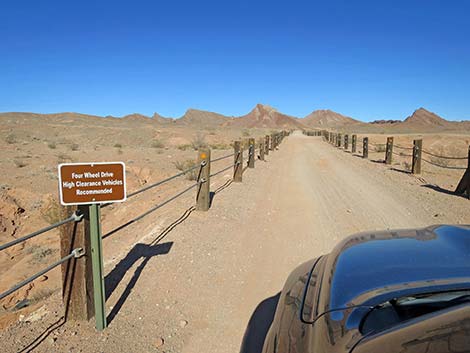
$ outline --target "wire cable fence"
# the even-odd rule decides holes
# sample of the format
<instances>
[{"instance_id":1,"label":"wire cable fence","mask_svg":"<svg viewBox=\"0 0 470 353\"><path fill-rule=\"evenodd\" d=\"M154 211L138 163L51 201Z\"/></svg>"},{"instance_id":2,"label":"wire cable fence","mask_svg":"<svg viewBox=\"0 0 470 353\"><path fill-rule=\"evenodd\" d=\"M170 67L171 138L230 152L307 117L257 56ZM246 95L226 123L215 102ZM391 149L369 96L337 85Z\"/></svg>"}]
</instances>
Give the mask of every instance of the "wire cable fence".
<instances>
[{"instance_id":1,"label":"wire cable fence","mask_svg":"<svg viewBox=\"0 0 470 353\"><path fill-rule=\"evenodd\" d=\"M445 156L439 155L429 152L425 150L422 150L422 153L436 158L452 160L468 160L468 156L463 157L459 157Z\"/></svg>"},{"instance_id":2,"label":"wire cable fence","mask_svg":"<svg viewBox=\"0 0 470 353\"><path fill-rule=\"evenodd\" d=\"M197 165L195 166L182 171L181 172L162 180L149 185L143 188L133 192L127 195L128 198L131 197L135 196L141 193L156 187L164 184L177 178L185 175L192 171L197 169L201 166ZM103 207L109 204L105 204L101 206Z\"/></svg>"},{"instance_id":3,"label":"wire cable fence","mask_svg":"<svg viewBox=\"0 0 470 353\"><path fill-rule=\"evenodd\" d=\"M67 218L63 220L46 227L22 237L16 239L12 241L5 244L0 245L0 251L4 250L27 240L54 229L59 227L70 222L79 222L84 216L77 211Z\"/></svg>"},{"instance_id":4,"label":"wire cable fence","mask_svg":"<svg viewBox=\"0 0 470 353\"><path fill-rule=\"evenodd\" d=\"M413 155L411 154L406 154L402 152L399 153L392 151L392 154L397 156L404 157L413 157Z\"/></svg>"},{"instance_id":5,"label":"wire cable fence","mask_svg":"<svg viewBox=\"0 0 470 353\"><path fill-rule=\"evenodd\" d=\"M4 250L27 240L71 222L79 222L83 219L83 215L77 209L70 217L34 232L14 240L5 244L0 245L0 251ZM0 294L0 300L11 294L59 265L73 257L77 258L83 256L84 252L80 247L74 250L67 256L49 266L45 269L26 279L20 282L7 291ZM139 220L174 200L200 184L200 182L197 182L179 192L163 202L153 207L138 217L132 220L132 222ZM161 185L198 168L201 170L205 163L204 161L196 166L188 169L168 178L150 185L128 195L128 197L133 196L155 187ZM104 207L111 204L107 203L99 206ZM198 175L198 181L200 178Z\"/></svg>"},{"instance_id":6,"label":"wire cable fence","mask_svg":"<svg viewBox=\"0 0 470 353\"><path fill-rule=\"evenodd\" d=\"M149 214L155 211L173 201L195 187L199 185L199 182L196 182L183 190L172 196L166 200L156 205L144 213L133 220L134 221L140 220Z\"/></svg>"},{"instance_id":7,"label":"wire cable fence","mask_svg":"<svg viewBox=\"0 0 470 353\"><path fill-rule=\"evenodd\" d=\"M442 168L446 169L457 170L465 170L468 168L466 167L448 166L436 163L432 161L430 161L424 158L421 158L421 160L431 165Z\"/></svg>"},{"instance_id":8,"label":"wire cable fence","mask_svg":"<svg viewBox=\"0 0 470 353\"><path fill-rule=\"evenodd\" d=\"M8 290L0 294L0 300L1 300L11 294L33 281L58 266L72 258L79 258L85 254L85 251L81 248L76 248L68 255L55 262L44 269L31 276L15 285Z\"/></svg>"},{"instance_id":9,"label":"wire cable fence","mask_svg":"<svg viewBox=\"0 0 470 353\"><path fill-rule=\"evenodd\" d=\"M174 195L169 198L168 199L153 207L135 220L138 220L155 211L173 201L184 194L200 184L201 183L200 174L202 169L205 165L204 161L194 168L190 169L193 170L197 168L199 168L199 172L197 177L198 181L198 182L194 183L188 187Z\"/></svg>"},{"instance_id":10,"label":"wire cable fence","mask_svg":"<svg viewBox=\"0 0 470 353\"><path fill-rule=\"evenodd\" d=\"M124 224L105 234L100 238L105 238L112 234L137 221L184 195L191 190L198 187L196 196L196 200L204 200L205 196L199 197L203 185L209 181L209 177L214 177L232 168L234 169L234 178L236 173L240 173L240 168L244 169L240 156L245 151L242 149L226 155L210 160L205 159L196 165L164 179L127 194L127 198L135 196L174 180L179 177L183 176L198 170L195 176L197 181L188 186L169 197L164 201L154 205L143 213ZM6 291L0 294L0 300L1 300L55 268L73 258L79 258L85 255L84 246L79 245L67 255L38 272L16 284ZM42 234L72 222L79 222L85 217L78 208L71 216L51 225L16 239L0 246L0 251L4 250ZM230 158L235 156L235 162L220 170L211 174L207 174L208 169L204 169L208 163L221 161ZM248 150L249 161L253 161L255 155L257 150L267 149L267 145L263 143L259 148L255 144L251 144L244 149ZM102 208L112 204L108 202L97 205L90 206ZM281 141L279 134L276 143L276 147ZM98 214L98 228L100 227L99 212ZM206 189L204 193L209 192ZM99 230L97 234L101 235ZM87 231L91 232L91 228ZM88 224L87 227L92 227Z\"/></svg>"},{"instance_id":11,"label":"wire cable fence","mask_svg":"<svg viewBox=\"0 0 470 353\"><path fill-rule=\"evenodd\" d=\"M223 168L223 169L213 173L213 174L210 175L210 177L213 177L222 173L232 168L236 165L238 164L236 163L233 164L228 166L229 167Z\"/></svg>"},{"instance_id":12,"label":"wire cable fence","mask_svg":"<svg viewBox=\"0 0 470 353\"><path fill-rule=\"evenodd\" d=\"M212 163L222 160L229 158L235 155L237 153L233 153L225 156L220 157L210 160L211 164Z\"/></svg>"},{"instance_id":13,"label":"wire cable fence","mask_svg":"<svg viewBox=\"0 0 470 353\"><path fill-rule=\"evenodd\" d=\"M395 143L394 148L396 148L404 150L412 150L415 148L411 147L408 147L397 145Z\"/></svg>"}]
</instances>

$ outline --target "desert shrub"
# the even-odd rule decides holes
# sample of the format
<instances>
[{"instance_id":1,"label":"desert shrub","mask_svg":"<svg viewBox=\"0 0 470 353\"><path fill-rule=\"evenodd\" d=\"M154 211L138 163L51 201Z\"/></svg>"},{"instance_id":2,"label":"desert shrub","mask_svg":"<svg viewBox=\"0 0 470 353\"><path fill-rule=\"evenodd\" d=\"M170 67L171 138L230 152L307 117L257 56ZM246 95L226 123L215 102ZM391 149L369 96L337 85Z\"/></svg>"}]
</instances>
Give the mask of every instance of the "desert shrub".
<instances>
[{"instance_id":1,"label":"desert shrub","mask_svg":"<svg viewBox=\"0 0 470 353\"><path fill-rule=\"evenodd\" d=\"M412 165L410 162L405 161L404 163L403 161L403 165L406 171L411 171Z\"/></svg>"},{"instance_id":2,"label":"desert shrub","mask_svg":"<svg viewBox=\"0 0 470 353\"><path fill-rule=\"evenodd\" d=\"M122 148L122 144L118 143L117 143L113 145L115 146L113 147L118 148Z\"/></svg>"},{"instance_id":3,"label":"desert shrub","mask_svg":"<svg viewBox=\"0 0 470 353\"><path fill-rule=\"evenodd\" d=\"M70 149L73 151L78 151L79 149L79 145L75 143L74 143L70 145Z\"/></svg>"},{"instance_id":4,"label":"desert shrub","mask_svg":"<svg viewBox=\"0 0 470 353\"><path fill-rule=\"evenodd\" d=\"M443 166L449 166L451 161L452 160L440 158L432 156L429 156L430 161L436 164Z\"/></svg>"},{"instance_id":5,"label":"desert shrub","mask_svg":"<svg viewBox=\"0 0 470 353\"><path fill-rule=\"evenodd\" d=\"M191 148L191 145L187 144L182 144L184 145L179 145L176 147L180 150L185 151L190 148Z\"/></svg>"},{"instance_id":6,"label":"desert shrub","mask_svg":"<svg viewBox=\"0 0 470 353\"><path fill-rule=\"evenodd\" d=\"M59 164L61 163L72 162L73 160L73 158L65 154L61 153L60 153L57 158L58 158L58 162Z\"/></svg>"},{"instance_id":7,"label":"desert shrub","mask_svg":"<svg viewBox=\"0 0 470 353\"><path fill-rule=\"evenodd\" d=\"M52 198L50 198L47 204L43 210L41 211L41 215L44 220L50 224L53 224L58 222L62 220L61 207L58 201Z\"/></svg>"},{"instance_id":8,"label":"desert shrub","mask_svg":"<svg viewBox=\"0 0 470 353\"><path fill-rule=\"evenodd\" d=\"M165 146L163 142L161 140L157 139L153 141L151 145L152 148L164 148Z\"/></svg>"},{"instance_id":9,"label":"desert shrub","mask_svg":"<svg viewBox=\"0 0 470 353\"><path fill-rule=\"evenodd\" d=\"M243 150L248 149L249 147L249 140L247 139L243 139L241 145Z\"/></svg>"},{"instance_id":10,"label":"desert shrub","mask_svg":"<svg viewBox=\"0 0 470 353\"><path fill-rule=\"evenodd\" d=\"M386 145L384 144L377 144L375 147L375 152L385 152L386 150Z\"/></svg>"},{"instance_id":11,"label":"desert shrub","mask_svg":"<svg viewBox=\"0 0 470 353\"><path fill-rule=\"evenodd\" d=\"M196 166L196 161L192 159L186 159L188 160L174 162L174 164L177 170L182 171L183 171L187 170ZM197 180L198 169L193 169L185 174L187 179L190 180Z\"/></svg>"},{"instance_id":12,"label":"desert shrub","mask_svg":"<svg viewBox=\"0 0 470 353\"><path fill-rule=\"evenodd\" d=\"M39 245L32 245L27 251L27 253L32 255L33 262L36 263L43 263L49 256L53 254L53 250L51 248L47 248Z\"/></svg>"},{"instance_id":13,"label":"desert shrub","mask_svg":"<svg viewBox=\"0 0 470 353\"><path fill-rule=\"evenodd\" d=\"M210 147L211 149L218 150L224 150L229 149L232 147L228 144L223 143L220 143L216 144L211 144Z\"/></svg>"},{"instance_id":14,"label":"desert shrub","mask_svg":"<svg viewBox=\"0 0 470 353\"><path fill-rule=\"evenodd\" d=\"M24 162L25 161L19 159L15 159L14 162L15 166L18 168L22 168L28 165Z\"/></svg>"},{"instance_id":15,"label":"desert shrub","mask_svg":"<svg viewBox=\"0 0 470 353\"><path fill-rule=\"evenodd\" d=\"M118 149L117 153L120 155L124 153L123 152L122 149Z\"/></svg>"},{"instance_id":16,"label":"desert shrub","mask_svg":"<svg viewBox=\"0 0 470 353\"><path fill-rule=\"evenodd\" d=\"M54 289L48 288L42 288L44 289L40 289L34 292L30 298L31 302L34 303L39 302L49 297L54 293Z\"/></svg>"},{"instance_id":17,"label":"desert shrub","mask_svg":"<svg viewBox=\"0 0 470 353\"><path fill-rule=\"evenodd\" d=\"M194 150L199 150L200 148L207 147L207 143L205 139L205 135L201 133L197 133L196 135L191 142L191 145Z\"/></svg>"},{"instance_id":18,"label":"desert shrub","mask_svg":"<svg viewBox=\"0 0 470 353\"><path fill-rule=\"evenodd\" d=\"M248 129L244 129L242 132L242 136L247 137L251 135L249 130Z\"/></svg>"},{"instance_id":19,"label":"desert shrub","mask_svg":"<svg viewBox=\"0 0 470 353\"><path fill-rule=\"evenodd\" d=\"M13 144L16 143L17 140L15 135L13 134L9 134L5 137L5 141L9 144Z\"/></svg>"},{"instance_id":20,"label":"desert shrub","mask_svg":"<svg viewBox=\"0 0 470 353\"><path fill-rule=\"evenodd\" d=\"M49 142L48 145L49 148L52 149L56 149L56 146L55 142Z\"/></svg>"}]
</instances>

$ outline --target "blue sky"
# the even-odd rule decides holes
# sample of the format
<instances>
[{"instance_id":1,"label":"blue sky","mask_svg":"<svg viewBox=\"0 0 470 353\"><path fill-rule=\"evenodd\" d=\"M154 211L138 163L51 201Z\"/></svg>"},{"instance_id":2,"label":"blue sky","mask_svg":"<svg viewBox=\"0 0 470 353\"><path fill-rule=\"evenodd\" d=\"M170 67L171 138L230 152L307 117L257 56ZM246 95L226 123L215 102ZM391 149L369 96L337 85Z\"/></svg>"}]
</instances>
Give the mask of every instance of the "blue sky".
<instances>
[{"instance_id":1,"label":"blue sky","mask_svg":"<svg viewBox=\"0 0 470 353\"><path fill-rule=\"evenodd\" d=\"M236 116L245 114L257 103L269 104L285 113L301 117L316 109L330 109L364 120L404 118L422 106L450 120L470 119L470 0L321 1L137 1L32 1L14 0L0 3L0 111L19 111L50 112L73 111L92 114L119 116L135 112L150 115L157 112L165 116L179 117L189 108L203 109Z\"/></svg>"}]
</instances>

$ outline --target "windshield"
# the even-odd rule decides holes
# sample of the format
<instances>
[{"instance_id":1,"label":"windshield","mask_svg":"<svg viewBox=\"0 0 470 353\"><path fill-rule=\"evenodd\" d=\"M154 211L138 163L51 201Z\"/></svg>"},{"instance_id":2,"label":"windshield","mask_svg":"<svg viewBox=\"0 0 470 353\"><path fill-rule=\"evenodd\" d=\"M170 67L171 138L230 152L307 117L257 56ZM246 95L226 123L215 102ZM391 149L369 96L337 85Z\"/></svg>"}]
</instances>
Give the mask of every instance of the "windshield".
<instances>
[{"instance_id":1,"label":"windshield","mask_svg":"<svg viewBox=\"0 0 470 353\"><path fill-rule=\"evenodd\" d=\"M394 300L394 305L397 306L424 305L440 303L438 304L449 305L456 304L454 303L459 301L468 300L470 294L470 290L465 291L461 291L438 293L424 294L420 295L410 296L405 297Z\"/></svg>"},{"instance_id":2,"label":"windshield","mask_svg":"<svg viewBox=\"0 0 470 353\"><path fill-rule=\"evenodd\" d=\"M362 321L360 328L361 333L365 334L383 330L407 320L411 319L456 305L461 304L470 300L470 289L463 291L457 291L421 294L397 298L393 299L374 308L366 315Z\"/></svg>"}]
</instances>

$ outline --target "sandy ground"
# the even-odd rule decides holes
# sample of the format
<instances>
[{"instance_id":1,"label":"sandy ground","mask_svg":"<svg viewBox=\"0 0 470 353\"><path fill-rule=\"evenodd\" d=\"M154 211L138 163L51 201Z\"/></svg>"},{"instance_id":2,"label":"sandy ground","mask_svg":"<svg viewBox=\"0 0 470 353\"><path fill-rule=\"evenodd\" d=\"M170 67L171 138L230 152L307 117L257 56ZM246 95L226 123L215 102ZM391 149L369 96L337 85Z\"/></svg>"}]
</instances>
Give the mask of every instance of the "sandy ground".
<instances>
[{"instance_id":1,"label":"sandy ground","mask_svg":"<svg viewBox=\"0 0 470 353\"><path fill-rule=\"evenodd\" d=\"M266 162L257 161L255 169L247 169L242 183L230 183L230 171L211 180L211 189L216 191L210 212L192 212L193 195L184 196L163 218L158 212L146 220L149 228L137 235L129 247L118 253L110 254L105 241L106 284L112 293L107 301L110 326L101 334L93 330L93 324L62 323L60 319L62 310L57 292L40 309L43 313L37 321L17 323L0 334L4 352L30 351L101 352L181 352L185 353L214 352L259 352L278 293L290 271L298 264L329 251L341 239L352 233L380 229L417 227L440 223L470 224L469 200L424 187L426 179L398 172L382 164L372 162L335 148L316 137L308 137L295 132L281 144L279 150L269 155ZM226 165L213 166L213 172Z\"/></svg>"},{"instance_id":2,"label":"sandy ground","mask_svg":"<svg viewBox=\"0 0 470 353\"><path fill-rule=\"evenodd\" d=\"M229 145L236 139L265 136L270 129L213 128L208 127L161 125L153 123L151 119L111 119L87 117L78 118L56 117L7 116L0 114L0 204L0 245L61 220L58 196L57 164L68 162L124 161L126 166L127 189L131 192L178 173L177 163L187 163L195 160L197 153L193 147L194 142L203 142L210 147L214 158L231 153L234 149ZM54 230L1 252L0 253L0 292L4 291L55 260L59 257L58 231ZM60 271L52 271L47 276L29 285L0 301L0 330L37 308L42 301L60 288ZM192 183L184 178L178 178L171 183L140 195L123 204L109 207L103 211L103 230L106 234L136 216ZM147 219L119 232L105 241L105 246L113 256L108 261L116 259L145 234L157 231L176 216L171 206L158 212L158 221ZM29 301L30 306L19 311L14 306L25 299Z\"/></svg>"}]
</instances>

